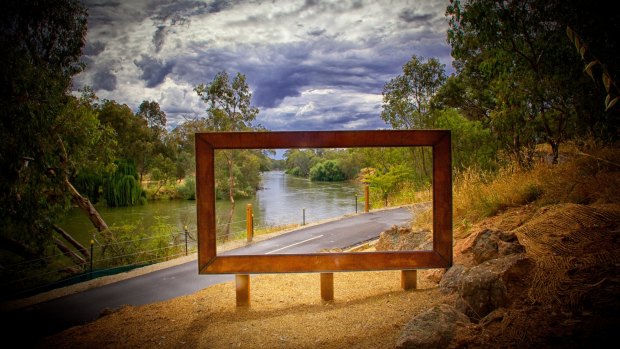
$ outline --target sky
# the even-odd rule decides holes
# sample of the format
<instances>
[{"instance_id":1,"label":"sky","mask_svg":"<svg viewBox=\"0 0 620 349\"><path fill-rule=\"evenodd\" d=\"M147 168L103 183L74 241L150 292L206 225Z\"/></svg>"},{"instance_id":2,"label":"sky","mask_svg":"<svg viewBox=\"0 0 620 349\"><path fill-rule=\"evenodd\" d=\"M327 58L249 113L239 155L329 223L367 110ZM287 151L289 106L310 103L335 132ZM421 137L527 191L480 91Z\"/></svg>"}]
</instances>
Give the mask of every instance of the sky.
<instances>
[{"instance_id":1,"label":"sky","mask_svg":"<svg viewBox=\"0 0 620 349\"><path fill-rule=\"evenodd\" d=\"M226 71L231 78L238 73L244 74L253 95L252 104L261 110L255 122L272 131L293 130L361 130L390 128L380 117L383 85L402 72L402 66L414 55L427 59L433 57L443 63L448 74L452 72L450 48L446 41L447 21L444 14L449 1L429 0L376 1L364 0L323 1L317 0L283 1L221 0L82 0L88 10L88 31L82 59L87 69L74 77L73 84L76 91L89 85L99 98L114 100L136 111L142 100L157 101L167 116L169 130L187 119L206 116L206 105L193 90L197 85L210 83L218 72Z\"/></svg>"}]
</instances>

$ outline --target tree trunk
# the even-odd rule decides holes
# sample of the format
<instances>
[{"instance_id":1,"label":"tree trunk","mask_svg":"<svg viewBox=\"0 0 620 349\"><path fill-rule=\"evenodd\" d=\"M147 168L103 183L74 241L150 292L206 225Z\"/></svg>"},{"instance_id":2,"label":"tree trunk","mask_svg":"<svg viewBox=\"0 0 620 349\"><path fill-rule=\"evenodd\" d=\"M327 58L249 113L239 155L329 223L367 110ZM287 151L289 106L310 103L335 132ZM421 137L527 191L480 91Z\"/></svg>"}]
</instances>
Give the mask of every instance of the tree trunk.
<instances>
[{"instance_id":1,"label":"tree trunk","mask_svg":"<svg viewBox=\"0 0 620 349\"><path fill-rule=\"evenodd\" d=\"M56 245L64 254L72 259L76 264L80 265L84 265L86 262L86 260L67 247L64 243L57 238L53 236L53 240Z\"/></svg>"},{"instance_id":2,"label":"tree trunk","mask_svg":"<svg viewBox=\"0 0 620 349\"><path fill-rule=\"evenodd\" d=\"M57 232L67 241L72 245L86 258L90 258L90 254L88 250L81 244L59 226L54 224L53 229Z\"/></svg>"},{"instance_id":3,"label":"tree trunk","mask_svg":"<svg viewBox=\"0 0 620 349\"><path fill-rule=\"evenodd\" d=\"M232 150L230 154L224 153L226 157L227 161L229 178L229 200L231 204L224 234L224 239L225 241L230 238L231 228L232 219L234 215L235 202L234 197L234 178L233 167Z\"/></svg>"},{"instance_id":4,"label":"tree trunk","mask_svg":"<svg viewBox=\"0 0 620 349\"><path fill-rule=\"evenodd\" d=\"M233 202L232 201L228 215L225 232L224 235L224 241L225 241L229 240L231 232L232 219L234 215L235 203Z\"/></svg>"},{"instance_id":5,"label":"tree trunk","mask_svg":"<svg viewBox=\"0 0 620 349\"><path fill-rule=\"evenodd\" d=\"M552 153L552 164L558 164L559 152L559 142L554 141L550 141L549 143L551 147Z\"/></svg>"},{"instance_id":6,"label":"tree trunk","mask_svg":"<svg viewBox=\"0 0 620 349\"><path fill-rule=\"evenodd\" d=\"M101 251L101 255L105 255L106 250L110 243L115 242L116 239L105 222L101 216L89 200L81 195L69 181L66 177L65 179L65 183L69 190L72 196L73 201L81 208L85 211L89 219L93 224L99 233L101 233L104 239L105 239L105 243Z\"/></svg>"},{"instance_id":7,"label":"tree trunk","mask_svg":"<svg viewBox=\"0 0 620 349\"><path fill-rule=\"evenodd\" d=\"M65 179L65 183L69 190L72 196L73 201L81 208L86 212L89 219L93 224L98 231L101 232L108 231L109 228L101 216L88 199L82 196L69 181L68 179Z\"/></svg>"}]
</instances>

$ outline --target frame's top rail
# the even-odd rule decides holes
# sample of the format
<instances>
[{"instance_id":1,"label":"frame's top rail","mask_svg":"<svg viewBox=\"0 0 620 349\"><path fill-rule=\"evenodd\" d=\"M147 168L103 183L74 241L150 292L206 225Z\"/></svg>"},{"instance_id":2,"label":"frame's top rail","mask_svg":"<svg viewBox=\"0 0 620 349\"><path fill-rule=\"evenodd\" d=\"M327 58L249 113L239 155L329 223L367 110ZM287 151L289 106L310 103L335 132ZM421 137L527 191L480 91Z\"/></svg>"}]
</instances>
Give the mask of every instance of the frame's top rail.
<instances>
[{"instance_id":1,"label":"frame's top rail","mask_svg":"<svg viewBox=\"0 0 620 349\"><path fill-rule=\"evenodd\" d=\"M452 265L452 200L451 155L451 134L449 130L370 130L366 131L294 131L272 132L219 132L196 133L196 179L198 258L199 273L204 274L308 272L318 272L434 268L444 268ZM215 149L264 149L321 148L386 147L410 147L412 146L431 146L433 155L433 251L405 251L358 253L338 253L287 255L251 255L217 256L215 230Z\"/></svg>"},{"instance_id":2,"label":"frame's top rail","mask_svg":"<svg viewBox=\"0 0 620 349\"><path fill-rule=\"evenodd\" d=\"M430 146L438 142L443 138L451 136L449 130L365 130L360 131L288 131L266 132L214 132L196 133L196 142L205 142L215 149L263 149L306 148L330 148L341 147L345 148L360 147L390 147L413 146Z\"/></svg>"}]
</instances>

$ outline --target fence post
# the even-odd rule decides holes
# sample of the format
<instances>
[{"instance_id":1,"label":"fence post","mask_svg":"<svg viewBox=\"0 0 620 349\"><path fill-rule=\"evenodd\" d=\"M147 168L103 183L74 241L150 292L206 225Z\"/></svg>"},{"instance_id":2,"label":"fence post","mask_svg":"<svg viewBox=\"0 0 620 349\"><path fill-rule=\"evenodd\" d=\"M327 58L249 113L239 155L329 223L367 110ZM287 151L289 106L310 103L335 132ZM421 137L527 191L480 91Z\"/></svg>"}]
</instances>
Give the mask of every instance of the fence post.
<instances>
[{"instance_id":1,"label":"fence post","mask_svg":"<svg viewBox=\"0 0 620 349\"><path fill-rule=\"evenodd\" d=\"M93 261L94 241L92 238L90 241L90 278L91 280L93 277Z\"/></svg>"},{"instance_id":2,"label":"fence post","mask_svg":"<svg viewBox=\"0 0 620 349\"><path fill-rule=\"evenodd\" d=\"M252 208L252 204L247 204L246 209L246 224L247 242L251 242L253 238L253 219Z\"/></svg>"},{"instance_id":3,"label":"fence post","mask_svg":"<svg viewBox=\"0 0 620 349\"><path fill-rule=\"evenodd\" d=\"M402 270L401 273L401 288L404 290L409 290L416 289L417 287L417 270Z\"/></svg>"},{"instance_id":4,"label":"fence post","mask_svg":"<svg viewBox=\"0 0 620 349\"><path fill-rule=\"evenodd\" d=\"M250 305L250 274L235 274L236 299L236 303L237 307L248 306Z\"/></svg>"},{"instance_id":5,"label":"fence post","mask_svg":"<svg viewBox=\"0 0 620 349\"><path fill-rule=\"evenodd\" d=\"M355 193L355 212L357 215L358 211L358 195L359 194Z\"/></svg>"},{"instance_id":6,"label":"fence post","mask_svg":"<svg viewBox=\"0 0 620 349\"><path fill-rule=\"evenodd\" d=\"M334 299L333 273L321 273L320 276L320 281L321 297L323 301L333 301Z\"/></svg>"},{"instance_id":7,"label":"fence post","mask_svg":"<svg viewBox=\"0 0 620 349\"><path fill-rule=\"evenodd\" d=\"M302 211L302 226L306 225L305 224L305 208L303 208Z\"/></svg>"},{"instance_id":8,"label":"fence post","mask_svg":"<svg viewBox=\"0 0 620 349\"><path fill-rule=\"evenodd\" d=\"M185 247L186 257L188 254L188 227L186 226L184 226L185 240Z\"/></svg>"},{"instance_id":9,"label":"fence post","mask_svg":"<svg viewBox=\"0 0 620 349\"><path fill-rule=\"evenodd\" d=\"M369 199L369 187L367 184L365 187L365 212L368 213L369 211L370 206Z\"/></svg>"}]
</instances>

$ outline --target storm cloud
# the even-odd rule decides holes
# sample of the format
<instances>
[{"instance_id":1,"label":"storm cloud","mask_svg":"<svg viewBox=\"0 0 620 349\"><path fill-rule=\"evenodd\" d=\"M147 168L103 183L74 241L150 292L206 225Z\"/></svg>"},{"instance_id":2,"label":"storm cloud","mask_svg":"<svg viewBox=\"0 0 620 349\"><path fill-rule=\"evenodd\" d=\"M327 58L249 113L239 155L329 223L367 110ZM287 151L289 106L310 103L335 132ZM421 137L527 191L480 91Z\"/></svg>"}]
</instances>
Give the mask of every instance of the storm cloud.
<instances>
[{"instance_id":1,"label":"storm cloud","mask_svg":"<svg viewBox=\"0 0 620 349\"><path fill-rule=\"evenodd\" d=\"M388 126L380 119L383 85L402 71L402 67L414 54L424 58L437 57L451 71L450 49L446 42L445 1L372 1L368 0L336 1L251 1L141 0L126 2L83 0L89 9L89 31L83 59L87 64L86 70L74 79L76 88L90 84L100 98L113 99L136 108L143 99L157 100L173 125L182 122L184 116L196 117L204 114L205 106L192 89L200 83L209 83L218 71L227 71L231 76L239 72L245 75L253 95L253 104L261 108L257 121L271 130L302 129L374 129Z\"/></svg>"},{"instance_id":2,"label":"storm cloud","mask_svg":"<svg viewBox=\"0 0 620 349\"><path fill-rule=\"evenodd\" d=\"M150 57L146 55L142 55L141 59L133 62L138 67L139 67L142 72L140 78L145 81L147 87L155 87L162 83L164 79L171 71L174 65L170 63L163 63L161 60Z\"/></svg>"}]
</instances>

